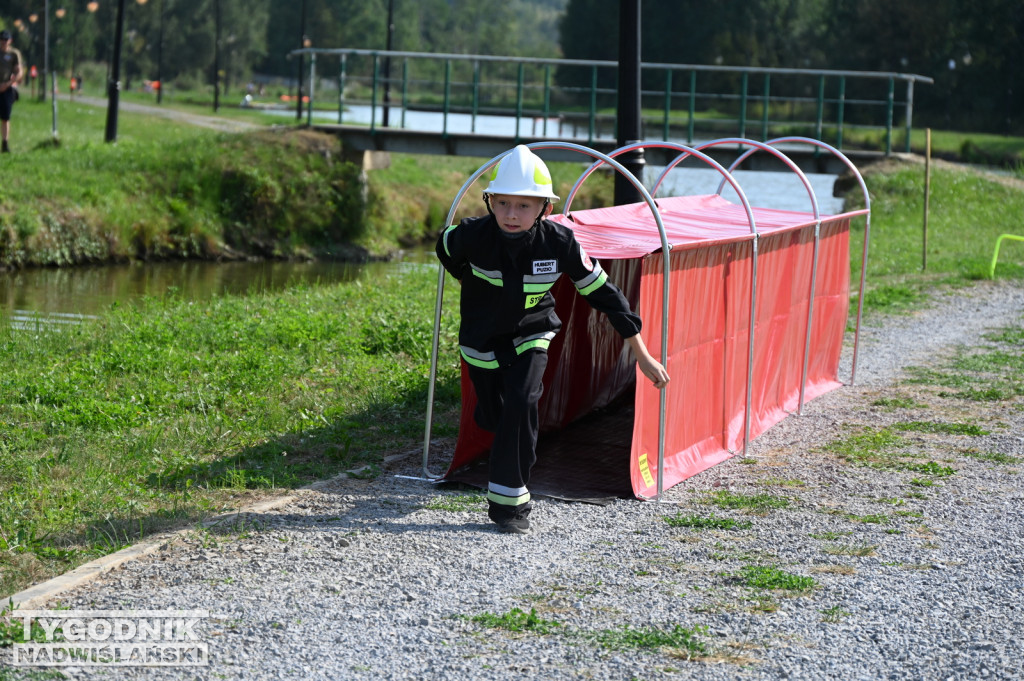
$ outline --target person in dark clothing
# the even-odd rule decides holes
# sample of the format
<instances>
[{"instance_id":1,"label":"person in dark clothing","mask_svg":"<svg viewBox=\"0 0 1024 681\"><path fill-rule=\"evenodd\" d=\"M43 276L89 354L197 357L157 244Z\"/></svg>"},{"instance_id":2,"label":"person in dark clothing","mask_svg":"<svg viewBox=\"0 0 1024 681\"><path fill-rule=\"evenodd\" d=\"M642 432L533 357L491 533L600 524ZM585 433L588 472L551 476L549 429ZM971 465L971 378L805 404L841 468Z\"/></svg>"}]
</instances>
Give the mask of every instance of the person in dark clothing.
<instances>
[{"instance_id":1,"label":"person in dark clothing","mask_svg":"<svg viewBox=\"0 0 1024 681\"><path fill-rule=\"evenodd\" d=\"M461 283L459 345L478 399L474 419L480 427L495 434L490 457L488 492L489 516L503 532L526 533L532 508L528 486L530 471L536 460L540 400L548 346L561 327L550 290L564 273L593 308L606 314L616 331L626 340L637 359L640 371L660 389L670 381L664 366L650 355L640 335L641 321L597 261L592 260L576 240L572 230L546 219L557 200L546 164L525 146L519 145L499 162L483 195L489 215L466 219L442 232L435 250L444 268Z\"/></svg>"},{"instance_id":2,"label":"person in dark clothing","mask_svg":"<svg viewBox=\"0 0 1024 681\"><path fill-rule=\"evenodd\" d=\"M4 153L9 152L9 146L8 141L10 129L10 119L14 102L18 99L17 86L23 76L23 59L20 52L12 46L12 34L7 30L1 30L0 35L0 141L0 150Z\"/></svg>"}]
</instances>

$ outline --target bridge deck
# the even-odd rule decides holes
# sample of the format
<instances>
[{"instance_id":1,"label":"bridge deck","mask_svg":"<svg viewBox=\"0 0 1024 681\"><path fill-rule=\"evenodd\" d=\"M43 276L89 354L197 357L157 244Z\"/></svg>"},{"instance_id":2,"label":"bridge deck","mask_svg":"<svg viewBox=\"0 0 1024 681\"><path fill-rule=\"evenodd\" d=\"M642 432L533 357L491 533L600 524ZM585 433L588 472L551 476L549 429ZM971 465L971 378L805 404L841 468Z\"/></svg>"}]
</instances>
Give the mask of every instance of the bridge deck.
<instances>
[{"instance_id":1,"label":"bridge deck","mask_svg":"<svg viewBox=\"0 0 1024 681\"><path fill-rule=\"evenodd\" d=\"M359 125L327 124L317 123L310 128L337 136L346 148L353 151L387 151L401 153L436 155L451 155L480 158L492 158L518 144L548 141L562 141L586 145L604 154L618 147L614 140L601 138L589 141L577 138L563 139L549 137L523 136L516 138L506 136L456 132L443 133L396 128L370 127ZM830 153L807 145L783 145L778 148L805 172L814 173L841 174L847 167ZM787 169L780 161L767 153L757 153L748 158L740 168L747 170L764 170L777 171ZM737 145L723 145L707 150L707 154L727 167L744 151ZM882 152L844 150L844 154L859 168L885 158ZM645 160L650 165L663 166L679 155L675 150L651 148L645 151ZM585 161L576 151L545 150L544 157L549 160L562 161Z\"/></svg>"}]
</instances>

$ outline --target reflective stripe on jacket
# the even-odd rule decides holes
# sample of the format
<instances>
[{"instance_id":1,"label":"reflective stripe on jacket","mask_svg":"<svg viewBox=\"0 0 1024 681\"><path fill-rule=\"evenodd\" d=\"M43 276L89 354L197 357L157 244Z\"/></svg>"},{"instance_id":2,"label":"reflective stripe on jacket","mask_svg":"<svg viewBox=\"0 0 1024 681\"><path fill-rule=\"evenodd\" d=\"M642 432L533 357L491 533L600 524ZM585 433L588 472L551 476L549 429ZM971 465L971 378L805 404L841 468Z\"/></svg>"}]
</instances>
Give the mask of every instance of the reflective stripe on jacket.
<instances>
[{"instance_id":1,"label":"reflective stripe on jacket","mask_svg":"<svg viewBox=\"0 0 1024 681\"><path fill-rule=\"evenodd\" d=\"M614 328L625 338L638 334L641 328L640 318L632 312L623 294L609 279L600 264L588 257L570 228L545 220L518 239L505 238L493 217L489 216L467 219L446 229L437 241L436 252L444 268L461 282L459 343L462 356L468 363L483 368L499 368L502 351L518 354L531 350L545 351L561 326L550 290L563 274L569 277L591 306L607 315Z\"/></svg>"}]
</instances>

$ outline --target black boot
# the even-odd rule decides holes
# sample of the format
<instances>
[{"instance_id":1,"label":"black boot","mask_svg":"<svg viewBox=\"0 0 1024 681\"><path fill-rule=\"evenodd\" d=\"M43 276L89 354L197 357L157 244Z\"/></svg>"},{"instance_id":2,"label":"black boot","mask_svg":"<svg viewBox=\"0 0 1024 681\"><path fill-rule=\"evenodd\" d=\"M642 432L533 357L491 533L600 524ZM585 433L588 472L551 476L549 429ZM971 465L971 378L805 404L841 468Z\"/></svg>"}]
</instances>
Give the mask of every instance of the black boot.
<instances>
[{"instance_id":1,"label":"black boot","mask_svg":"<svg viewBox=\"0 0 1024 681\"><path fill-rule=\"evenodd\" d=\"M527 517L532 509L532 505L528 503L517 507L511 507L489 502L488 517L498 525L499 531L504 533L525 534L529 530L530 524Z\"/></svg>"},{"instance_id":2,"label":"black boot","mask_svg":"<svg viewBox=\"0 0 1024 681\"><path fill-rule=\"evenodd\" d=\"M0 148L0 153L9 153L10 149L9 150L8 141L3 139L2 144L2 148Z\"/></svg>"}]
</instances>

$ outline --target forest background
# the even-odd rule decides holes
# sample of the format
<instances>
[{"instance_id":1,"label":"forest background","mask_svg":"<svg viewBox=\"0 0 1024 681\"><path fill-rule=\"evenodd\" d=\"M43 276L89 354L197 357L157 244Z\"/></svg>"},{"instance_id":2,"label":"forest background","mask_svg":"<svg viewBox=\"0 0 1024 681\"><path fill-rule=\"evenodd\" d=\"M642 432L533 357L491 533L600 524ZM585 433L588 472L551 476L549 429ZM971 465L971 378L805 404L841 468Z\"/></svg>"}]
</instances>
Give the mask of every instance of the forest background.
<instances>
[{"instance_id":1,"label":"forest background","mask_svg":"<svg viewBox=\"0 0 1024 681\"><path fill-rule=\"evenodd\" d=\"M936 83L915 92L914 126L1011 135L1024 134L1024 123L1019 114L1024 98L1024 75L1019 54L1024 34L1024 3L1014 0L722 0L712 3L694 0L642 0L642 59L649 62L902 72L932 77ZM165 86L185 90L213 89L217 51L221 92L230 93L251 82L289 90L295 88L297 61L287 55L306 41L313 47L383 49L387 46L389 7L393 12L393 50L617 60L618 14L616 3L605 0L309 0L286 2L267 0L126 0L123 87L130 90L157 78L158 62ZM112 49L116 0L50 0L50 65L63 77L84 73L86 80L105 80ZM31 63L41 65L44 0L1 0L0 25L15 33L15 44ZM325 63L318 72L328 78L339 66ZM215 49L217 13L221 21L219 51Z\"/></svg>"}]
</instances>

